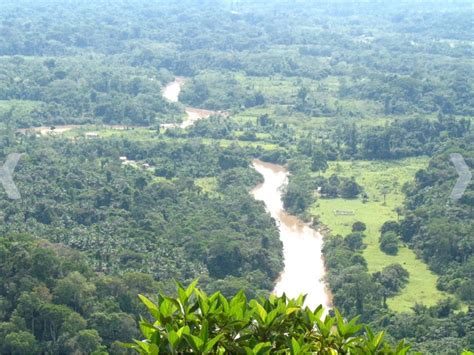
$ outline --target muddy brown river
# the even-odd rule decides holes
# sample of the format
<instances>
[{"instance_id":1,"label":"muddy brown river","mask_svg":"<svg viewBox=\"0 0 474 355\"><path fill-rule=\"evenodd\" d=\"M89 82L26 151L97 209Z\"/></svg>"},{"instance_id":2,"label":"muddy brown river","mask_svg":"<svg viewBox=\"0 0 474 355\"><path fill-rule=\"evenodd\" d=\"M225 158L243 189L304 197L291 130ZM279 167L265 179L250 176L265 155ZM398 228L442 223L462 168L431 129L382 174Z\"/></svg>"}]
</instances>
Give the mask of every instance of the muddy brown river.
<instances>
[{"instance_id":1,"label":"muddy brown river","mask_svg":"<svg viewBox=\"0 0 474 355\"><path fill-rule=\"evenodd\" d=\"M169 83L163 88L162 95L165 99L171 102L178 102L179 100L179 93L180 95L182 85L185 83L185 78L181 77L176 77L175 80Z\"/></svg>"},{"instance_id":2,"label":"muddy brown river","mask_svg":"<svg viewBox=\"0 0 474 355\"><path fill-rule=\"evenodd\" d=\"M189 127L193 125L198 120L210 117L215 112L207 110L188 107L186 107L185 110L187 116L185 120L180 124L176 124L172 123L162 125L163 128L175 128L179 127L184 129ZM179 102L179 93L180 95L182 84L183 86L185 82L185 78L181 77L176 77L174 81L169 83L163 88L162 95L165 99L171 102Z\"/></svg>"},{"instance_id":3,"label":"muddy brown river","mask_svg":"<svg viewBox=\"0 0 474 355\"><path fill-rule=\"evenodd\" d=\"M291 298L295 298L302 294L307 294L306 305L313 309L321 304L327 309L330 305L330 295L323 280L325 273L324 263L322 257L322 238L321 234L312 229L296 217L289 214L284 211L282 199L282 188L288 183L288 171L282 166L263 162L255 159L252 166L264 177L264 182L260 185L253 189L252 193L255 199L263 201L267 210L275 220L280 232L280 238L283 244L284 268L274 288L274 293L278 295L285 293ZM186 120L180 124L166 124L162 126L171 128L176 127L187 128L199 120L208 117L216 112L194 108L187 107L185 110L187 115ZM164 98L172 102L178 102L181 87L184 83L184 78L178 77L163 89L162 94ZM20 130L26 132L32 130L40 134L52 132L51 127L38 127ZM67 125L57 126L54 130L57 134L82 126ZM128 127L118 125L105 127L124 129ZM228 116L225 112L216 113Z\"/></svg>"},{"instance_id":4,"label":"muddy brown river","mask_svg":"<svg viewBox=\"0 0 474 355\"><path fill-rule=\"evenodd\" d=\"M184 121L180 124L174 123L167 123L160 125L164 128L180 128L185 129L191 126L199 120L210 117L212 115L217 114L228 117L227 112L213 111L190 107L185 107L186 117ZM59 134L75 129L83 127L83 125L56 125L54 129L49 126L25 128L16 130L20 133L26 133L30 132L42 135L51 134ZM173 81L167 84L163 89L161 93L165 99L171 102L179 102L179 95L186 79L182 77L176 77ZM135 127L137 126L114 125L104 125L101 127L122 130Z\"/></svg>"},{"instance_id":5,"label":"muddy brown river","mask_svg":"<svg viewBox=\"0 0 474 355\"><path fill-rule=\"evenodd\" d=\"M282 200L282 189L288 182L288 171L282 166L263 162L255 159L252 166L264 177L264 182L253 189L252 193L255 199L263 201L267 210L275 220L280 232L280 238L283 244L284 268L274 288L274 293L279 296L283 293L292 298L296 298L301 294L307 295L305 304L313 310L321 304L327 310L330 306L330 297L324 281L325 271L324 262L322 256L322 235L297 218L285 212Z\"/></svg>"},{"instance_id":6,"label":"muddy brown river","mask_svg":"<svg viewBox=\"0 0 474 355\"><path fill-rule=\"evenodd\" d=\"M252 193L255 199L263 201L267 210L275 220L278 226L281 240L283 244L284 268L274 288L274 293L280 295L284 293L293 299L302 294L307 294L305 304L313 310L321 304L327 310L330 305L329 293L324 282L325 271L324 262L322 258L322 238L321 234L312 229L296 217L289 214L284 211L282 199L282 189L288 182L288 173L285 168L279 165L266 163L254 159L253 166L264 178L264 182L260 185L253 189ZM187 119L179 125L172 124L164 126L186 128L203 118L209 117L214 112L186 107ZM184 78L177 77L174 81L168 84L163 90L163 97L172 102L178 102L181 87L185 82Z\"/></svg>"}]
</instances>

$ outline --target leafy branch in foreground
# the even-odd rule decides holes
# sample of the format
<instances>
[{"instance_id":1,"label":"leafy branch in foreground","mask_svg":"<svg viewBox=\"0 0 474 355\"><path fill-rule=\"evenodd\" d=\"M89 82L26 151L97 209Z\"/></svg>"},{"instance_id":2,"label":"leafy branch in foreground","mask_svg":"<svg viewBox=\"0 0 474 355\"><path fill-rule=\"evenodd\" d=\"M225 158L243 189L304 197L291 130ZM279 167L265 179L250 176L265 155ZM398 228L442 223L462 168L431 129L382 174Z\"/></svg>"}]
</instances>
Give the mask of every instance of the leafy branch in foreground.
<instances>
[{"instance_id":1,"label":"leafy branch in foreground","mask_svg":"<svg viewBox=\"0 0 474 355\"><path fill-rule=\"evenodd\" d=\"M156 303L144 296L139 296L151 315L150 320L142 318L140 322L140 329L144 339L122 346L136 350L139 354L156 354L167 353L176 354L192 352L197 353L219 353L267 354L271 353L294 354L314 353L325 354L406 354L410 347L401 342L394 348L384 341L384 332L374 334L367 326L363 332L363 325L358 323L358 317L347 322L336 309L333 316L325 315L322 306L313 311L303 306L304 296L294 299L289 299L284 295L280 297L272 295L267 299L262 297L248 301L242 290L229 300L219 292L209 296L196 287L196 281L186 288L178 284L178 297L174 299L159 293Z\"/></svg>"}]
</instances>

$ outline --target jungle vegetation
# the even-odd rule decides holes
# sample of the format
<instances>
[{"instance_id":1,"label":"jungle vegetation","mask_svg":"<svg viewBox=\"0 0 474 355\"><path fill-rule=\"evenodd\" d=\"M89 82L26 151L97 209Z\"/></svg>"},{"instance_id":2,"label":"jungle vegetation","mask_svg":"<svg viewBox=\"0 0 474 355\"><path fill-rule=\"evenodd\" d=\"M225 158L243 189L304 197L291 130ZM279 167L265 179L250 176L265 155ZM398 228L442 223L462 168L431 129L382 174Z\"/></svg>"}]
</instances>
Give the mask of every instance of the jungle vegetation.
<instances>
[{"instance_id":1,"label":"jungle vegetation","mask_svg":"<svg viewBox=\"0 0 474 355\"><path fill-rule=\"evenodd\" d=\"M0 353L5 354L128 354L122 344L144 339L132 346L141 353L237 350L248 353L327 351L375 353L403 353L405 339L413 352L455 354L474 347L474 239L472 182L460 200L450 201L449 192L457 178L448 155L461 153L469 167L474 167L472 124L474 114L472 5L469 1L371 2L260 0L105 1L5 0L0 3L0 162L13 152L24 153L14 175L23 199L10 201L0 188ZM262 179L249 165L254 158L287 166L291 175L283 197L285 208L325 232L324 254L334 310L320 320L321 310L305 310L300 301L269 296L284 263L276 224L249 192ZM416 170L387 186L376 186L369 168L388 167L392 174L400 162L415 162ZM437 300L426 305L421 298L405 297L403 312L393 306L415 278L428 280ZM165 129L159 125L183 120L186 106L225 111L184 129ZM177 104L162 99L161 89L179 75L186 79ZM326 212L355 205L368 208L349 222L335 222ZM54 128L52 134L40 135L18 129L43 126ZM406 260L407 255L425 267L420 271ZM199 287L183 288L199 278ZM230 336L237 331L245 335L239 340ZM61 134L62 125L77 125Z\"/></svg>"}]
</instances>

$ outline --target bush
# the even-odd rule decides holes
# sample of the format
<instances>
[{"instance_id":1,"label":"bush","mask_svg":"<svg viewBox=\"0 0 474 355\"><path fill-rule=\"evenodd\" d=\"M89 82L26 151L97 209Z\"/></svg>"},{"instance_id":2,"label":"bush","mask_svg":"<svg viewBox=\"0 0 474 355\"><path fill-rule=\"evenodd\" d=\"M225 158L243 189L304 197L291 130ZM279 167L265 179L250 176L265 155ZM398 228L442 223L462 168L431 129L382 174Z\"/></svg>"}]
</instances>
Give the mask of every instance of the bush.
<instances>
[{"instance_id":1,"label":"bush","mask_svg":"<svg viewBox=\"0 0 474 355\"><path fill-rule=\"evenodd\" d=\"M366 230L366 224L362 222L358 221L352 225L352 232L362 232Z\"/></svg>"},{"instance_id":2,"label":"bush","mask_svg":"<svg viewBox=\"0 0 474 355\"><path fill-rule=\"evenodd\" d=\"M238 139L242 141L257 141L257 136L255 132L244 132Z\"/></svg>"},{"instance_id":3,"label":"bush","mask_svg":"<svg viewBox=\"0 0 474 355\"><path fill-rule=\"evenodd\" d=\"M364 234L358 232L355 232L351 233L345 237L345 242L348 247L353 251L358 250L363 248L364 246L363 242Z\"/></svg>"},{"instance_id":4,"label":"bush","mask_svg":"<svg viewBox=\"0 0 474 355\"><path fill-rule=\"evenodd\" d=\"M399 238L396 233L390 231L381 235L380 240L380 249L386 253L387 254L391 255L395 255L399 252L398 251Z\"/></svg>"},{"instance_id":5,"label":"bush","mask_svg":"<svg viewBox=\"0 0 474 355\"><path fill-rule=\"evenodd\" d=\"M360 185L353 179L347 179L342 182L340 186L339 193L342 198L349 199L357 198L357 197L362 191L362 189Z\"/></svg>"},{"instance_id":6,"label":"bush","mask_svg":"<svg viewBox=\"0 0 474 355\"><path fill-rule=\"evenodd\" d=\"M381 231L382 234L384 234L388 232L393 232L398 235L400 234L400 224L395 221L386 221L382 226L380 231Z\"/></svg>"},{"instance_id":7,"label":"bush","mask_svg":"<svg viewBox=\"0 0 474 355\"><path fill-rule=\"evenodd\" d=\"M401 266L401 265L397 263L395 264L391 264L383 268L381 272L376 272L373 276L374 280L379 282L385 289L387 291L386 295L395 295L402 288L406 285L408 281L409 275L408 271Z\"/></svg>"},{"instance_id":8,"label":"bush","mask_svg":"<svg viewBox=\"0 0 474 355\"><path fill-rule=\"evenodd\" d=\"M295 300L289 299L285 296L277 297L272 295L267 299L262 297L248 301L242 290L229 300L219 292L209 296L195 287L195 282L186 289L178 285L178 298L171 298L162 294L158 295L156 303L141 295L140 297L150 313L152 322L142 318L140 325L143 340L135 340L135 343L122 345L141 354L182 353L219 353L268 354L272 353L293 354L315 353L388 354L405 354L409 347L402 342L394 350L383 339L384 333L374 334L367 326L365 332L361 332L362 325L357 322L358 317L346 322L336 309L335 316L327 315L323 317L324 311L320 306L313 311L303 306L304 300L303 295Z\"/></svg>"}]
</instances>

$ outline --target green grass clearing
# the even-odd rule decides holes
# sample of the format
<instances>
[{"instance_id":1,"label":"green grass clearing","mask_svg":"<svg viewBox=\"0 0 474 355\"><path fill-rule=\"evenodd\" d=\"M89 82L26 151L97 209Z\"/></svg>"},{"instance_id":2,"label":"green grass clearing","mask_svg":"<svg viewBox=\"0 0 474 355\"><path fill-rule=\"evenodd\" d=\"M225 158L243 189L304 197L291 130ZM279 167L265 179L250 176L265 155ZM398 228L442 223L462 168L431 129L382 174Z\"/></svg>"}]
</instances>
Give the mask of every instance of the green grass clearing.
<instances>
[{"instance_id":1,"label":"green grass clearing","mask_svg":"<svg viewBox=\"0 0 474 355\"><path fill-rule=\"evenodd\" d=\"M366 236L364 242L367 246L363 253L368 265L369 272L373 273L392 263L399 263L410 273L409 281L406 287L397 295L387 300L389 307L395 311L409 311L416 302L428 305L433 305L448 295L436 289L437 276L431 272L423 261L417 258L414 252L406 246L401 246L396 256L387 255L379 249L380 228L386 220L397 220L396 208L403 205L403 194L401 190L404 183L412 180L416 172L427 165L428 158L421 158L412 158L388 162L377 161L331 162L329 169L325 173L326 177L336 172L341 176L355 176L357 182L363 186L369 197L368 202L364 203L360 199L350 200L338 198L334 199L320 199L312 206L310 211L313 216L319 215L322 222L330 228L333 234L346 235L351 232L351 226L356 221L362 221L367 225ZM349 210L354 212L354 216L335 216L333 210ZM383 204L382 188L387 189L386 204Z\"/></svg>"}]
</instances>

